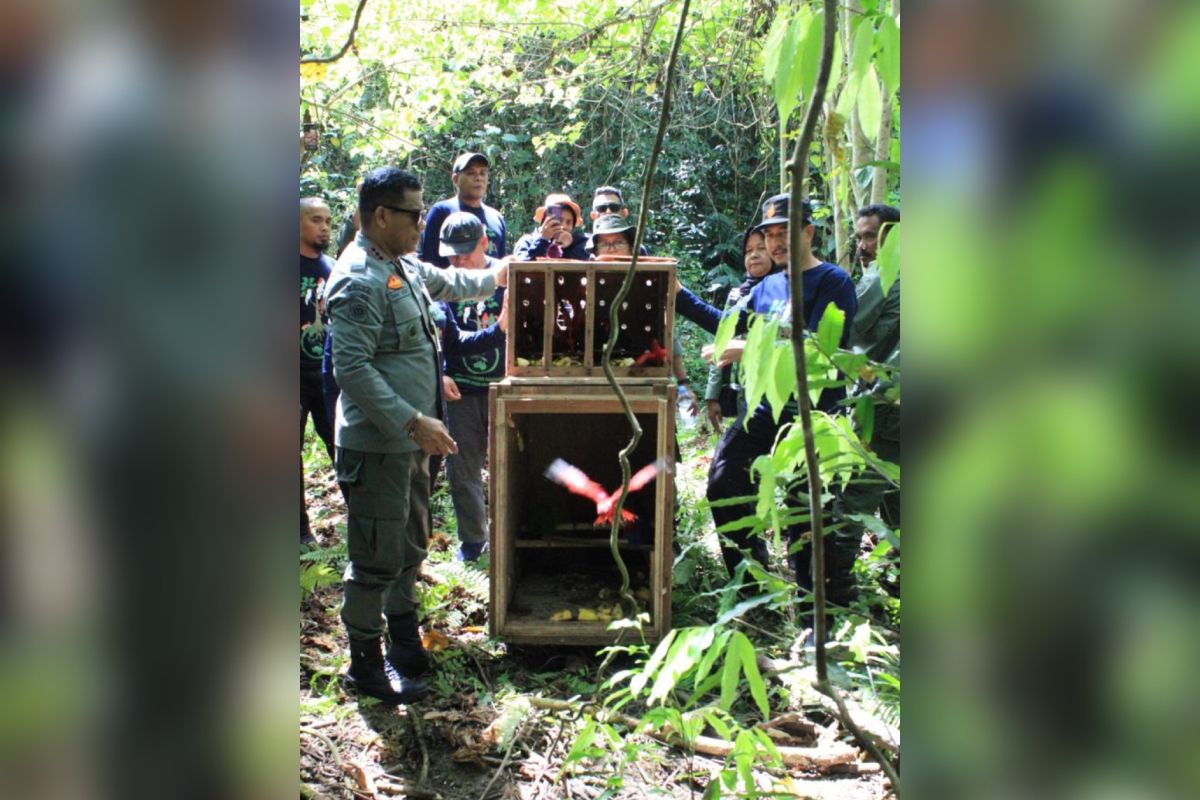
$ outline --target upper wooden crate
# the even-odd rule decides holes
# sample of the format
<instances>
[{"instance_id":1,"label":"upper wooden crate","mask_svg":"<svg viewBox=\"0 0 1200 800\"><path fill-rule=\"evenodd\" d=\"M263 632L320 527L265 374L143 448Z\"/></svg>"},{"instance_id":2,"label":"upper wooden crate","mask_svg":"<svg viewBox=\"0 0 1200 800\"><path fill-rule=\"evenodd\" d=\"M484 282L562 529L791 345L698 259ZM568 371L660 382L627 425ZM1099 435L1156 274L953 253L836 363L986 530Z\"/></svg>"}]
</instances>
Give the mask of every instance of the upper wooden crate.
<instances>
[{"instance_id":1,"label":"upper wooden crate","mask_svg":"<svg viewBox=\"0 0 1200 800\"><path fill-rule=\"evenodd\" d=\"M602 355L610 330L610 309L628 270L630 257L609 257L591 262L540 259L532 262L510 262L506 300L508 320L506 351L507 375L519 377L586 377L603 376ZM633 283L618 315L619 332L611 363L615 377L669 377L673 342L675 259L640 257Z\"/></svg>"}]
</instances>

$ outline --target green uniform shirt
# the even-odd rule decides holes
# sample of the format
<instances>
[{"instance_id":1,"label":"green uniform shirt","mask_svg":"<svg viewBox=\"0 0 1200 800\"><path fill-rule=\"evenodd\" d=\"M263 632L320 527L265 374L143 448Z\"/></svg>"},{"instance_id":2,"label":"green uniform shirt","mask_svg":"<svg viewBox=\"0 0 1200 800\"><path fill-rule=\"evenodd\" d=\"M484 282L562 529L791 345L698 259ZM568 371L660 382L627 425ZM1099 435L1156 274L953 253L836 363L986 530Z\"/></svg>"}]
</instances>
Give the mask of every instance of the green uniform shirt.
<instances>
[{"instance_id":1,"label":"green uniform shirt","mask_svg":"<svg viewBox=\"0 0 1200 800\"><path fill-rule=\"evenodd\" d=\"M417 411L429 416L442 417L440 337L430 312L435 300L471 300L490 296L497 286L492 272L437 268L417 260L414 253L391 260L360 232L340 257L330 277L325 301L331 325L333 372L340 387L335 434L336 445L349 449L377 453L417 451L419 447L403 429Z\"/></svg>"},{"instance_id":2,"label":"green uniform shirt","mask_svg":"<svg viewBox=\"0 0 1200 800\"><path fill-rule=\"evenodd\" d=\"M873 265L865 271L856 288L858 309L852 324L849 341L852 346L861 348L873 361L885 363L900 344L900 279L896 279L885 298L882 292L878 267Z\"/></svg>"}]
</instances>

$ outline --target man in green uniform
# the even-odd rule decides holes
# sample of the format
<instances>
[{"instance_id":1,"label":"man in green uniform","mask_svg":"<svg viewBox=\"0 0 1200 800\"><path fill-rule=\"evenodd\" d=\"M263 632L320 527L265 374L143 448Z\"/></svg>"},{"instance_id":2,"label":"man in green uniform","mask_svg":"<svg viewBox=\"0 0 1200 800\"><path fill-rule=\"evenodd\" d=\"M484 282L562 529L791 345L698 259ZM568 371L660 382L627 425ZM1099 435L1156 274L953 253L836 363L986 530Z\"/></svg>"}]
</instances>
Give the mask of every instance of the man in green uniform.
<instances>
[{"instance_id":1,"label":"man in green uniform","mask_svg":"<svg viewBox=\"0 0 1200 800\"><path fill-rule=\"evenodd\" d=\"M430 313L434 300L485 299L507 283L507 265L480 271L439 269L418 261L414 255L424 224L422 189L418 178L403 170L384 166L366 175L359 192L360 233L342 254L331 276L326 303L332 329L334 375L342 389L336 418L337 473L348 503L347 537L349 561L344 577L343 619L350 641L351 663L346 681L358 692L391 703L408 703L425 693L424 685L413 679L430 668L417 628L415 586L429 535L429 456L455 453L458 449L442 420L440 336ZM385 659L381 651L385 613L391 642Z\"/></svg>"},{"instance_id":2,"label":"man in green uniform","mask_svg":"<svg viewBox=\"0 0 1200 800\"><path fill-rule=\"evenodd\" d=\"M879 268L876 262L878 248L886 238L891 227L900 223L900 210L894 207L882 204L865 206L859 210L855 227L858 257L864 272L856 287L859 306L850 331L850 345L868 355L870 360L898 367L900 359L900 278L896 279L885 296L882 291ZM851 481L841 498L845 513L873 515L882 506L882 518L891 527L900 527L900 494L877 475L871 474ZM877 457L900 465L900 407L882 397L888 385L860 386L860 389L877 397L873 407L873 429L869 445ZM848 530L861 536L863 526L856 521L847 519Z\"/></svg>"}]
</instances>

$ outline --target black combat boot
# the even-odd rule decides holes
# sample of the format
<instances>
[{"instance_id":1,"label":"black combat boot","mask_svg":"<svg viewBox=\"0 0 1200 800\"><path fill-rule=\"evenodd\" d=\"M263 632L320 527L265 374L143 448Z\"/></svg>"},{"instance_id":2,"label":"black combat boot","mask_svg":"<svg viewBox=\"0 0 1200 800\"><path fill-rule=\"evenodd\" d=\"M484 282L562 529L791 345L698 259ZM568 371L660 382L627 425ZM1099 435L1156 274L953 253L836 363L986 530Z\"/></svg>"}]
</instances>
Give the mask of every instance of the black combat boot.
<instances>
[{"instance_id":1,"label":"black combat boot","mask_svg":"<svg viewBox=\"0 0 1200 800\"><path fill-rule=\"evenodd\" d=\"M387 619L390 639L391 643L387 653L387 661L399 674L407 678L415 678L428 672L431 668L431 662L422 644L415 612L398 615L388 615Z\"/></svg>"},{"instance_id":2,"label":"black combat boot","mask_svg":"<svg viewBox=\"0 0 1200 800\"><path fill-rule=\"evenodd\" d=\"M403 678L383 658L380 639L365 640L350 640L351 662L345 682L358 693L378 699L386 704L409 704L421 698L428 690L422 682Z\"/></svg>"}]
</instances>

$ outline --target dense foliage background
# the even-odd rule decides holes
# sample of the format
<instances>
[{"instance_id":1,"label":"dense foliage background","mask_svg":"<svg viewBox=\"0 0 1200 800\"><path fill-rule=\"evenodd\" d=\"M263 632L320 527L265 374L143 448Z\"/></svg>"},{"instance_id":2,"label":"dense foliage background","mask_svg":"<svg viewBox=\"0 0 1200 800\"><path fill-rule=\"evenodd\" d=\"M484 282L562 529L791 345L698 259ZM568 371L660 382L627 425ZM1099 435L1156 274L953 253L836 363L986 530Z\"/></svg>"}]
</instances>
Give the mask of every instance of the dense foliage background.
<instances>
[{"instance_id":1,"label":"dense foliage background","mask_svg":"<svg viewBox=\"0 0 1200 800\"><path fill-rule=\"evenodd\" d=\"M488 202L504 212L513 238L532 227L532 213L549 191L567 191L585 207L596 185L620 186L635 212L661 106L666 61L680 9L671 2L508 0L457 3L301 0L303 59L329 59L344 47L357 10L362 15L346 54L334 61L302 63L301 114L320 126L319 149L303 158L302 191L325 194L343 214L352 201L354 183L365 170L384 164L401 165L422 177L428 202L451 195L450 164L459 152L484 151L492 162ZM728 283L741 273L740 234L757 215L762 199L781 190L780 150L791 140L803 102L800 73L814 70L819 17L806 4L784 5L758 0L699 0L693 3L681 49L670 124L650 196L648 245L652 252L680 257L685 278L699 289ZM821 252L847 265L854 207L895 197L898 179L898 143L892 99L898 86L898 25L884 3L866 2L847 6L826 124L813 150L813 193L821 208ZM776 108L775 65L765 69L764 49L798 68L790 95L801 102ZM869 109L853 114L855 100ZM781 130L779 109L789 118Z\"/></svg>"}]
</instances>

